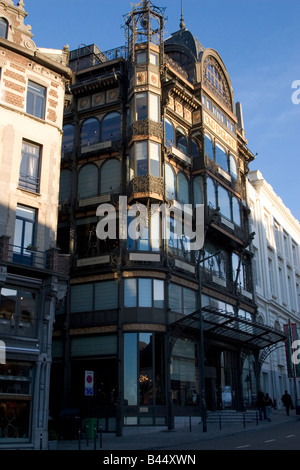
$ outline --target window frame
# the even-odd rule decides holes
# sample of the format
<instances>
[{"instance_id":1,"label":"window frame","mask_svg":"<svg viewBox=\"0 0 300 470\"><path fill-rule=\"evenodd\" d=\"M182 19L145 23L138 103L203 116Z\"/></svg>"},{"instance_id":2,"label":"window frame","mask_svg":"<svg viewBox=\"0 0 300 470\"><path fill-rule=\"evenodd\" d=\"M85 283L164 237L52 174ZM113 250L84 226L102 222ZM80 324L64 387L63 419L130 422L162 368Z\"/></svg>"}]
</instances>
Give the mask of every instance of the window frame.
<instances>
[{"instance_id":1,"label":"window frame","mask_svg":"<svg viewBox=\"0 0 300 470\"><path fill-rule=\"evenodd\" d=\"M21 161L20 165L18 187L21 189L27 190L35 193L39 193L40 189L41 173L42 149L42 145L28 141L24 139L22 140ZM31 147L31 149L37 149L37 153L31 152L25 150L25 146ZM22 173L22 167L26 165L26 173ZM32 162L34 168L30 169ZM30 175L30 172L36 174L34 175Z\"/></svg>"},{"instance_id":2,"label":"window frame","mask_svg":"<svg viewBox=\"0 0 300 470\"><path fill-rule=\"evenodd\" d=\"M45 120L46 110L47 87L36 82L32 80L28 80L27 84L26 101L26 113L30 115L40 119ZM40 98L41 106L38 100ZM39 110L38 108L42 108Z\"/></svg>"}]
</instances>

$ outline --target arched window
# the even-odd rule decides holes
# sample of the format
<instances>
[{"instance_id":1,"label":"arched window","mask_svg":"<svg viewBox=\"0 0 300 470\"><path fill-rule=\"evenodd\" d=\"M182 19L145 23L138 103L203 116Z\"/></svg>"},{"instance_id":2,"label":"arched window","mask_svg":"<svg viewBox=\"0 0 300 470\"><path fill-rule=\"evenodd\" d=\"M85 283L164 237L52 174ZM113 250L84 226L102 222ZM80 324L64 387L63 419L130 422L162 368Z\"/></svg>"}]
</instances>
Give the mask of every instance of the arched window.
<instances>
[{"instance_id":1,"label":"arched window","mask_svg":"<svg viewBox=\"0 0 300 470\"><path fill-rule=\"evenodd\" d=\"M166 195L168 199L174 199L175 197L175 176L174 172L172 168L169 164L166 164L165 167L165 179L166 191Z\"/></svg>"},{"instance_id":2,"label":"arched window","mask_svg":"<svg viewBox=\"0 0 300 470\"><path fill-rule=\"evenodd\" d=\"M8 22L5 18L1 17L0 20L0 37L7 39L8 31Z\"/></svg>"},{"instance_id":3,"label":"arched window","mask_svg":"<svg viewBox=\"0 0 300 470\"><path fill-rule=\"evenodd\" d=\"M228 192L228 191L221 186L219 186L218 191L218 204L220 208L220 213L225 217L230 220L231 220L231 216L230 199Z\"/></svg>"},{"instance_id":4,"label":"arched window","mask_svg":"<svg viewBox=\"0 0 300 470\"><path fill-rule=\"evenodd\" d=\"M185 154L187 154L187 149L188 145L187 143L187 139L182 129L181 128L177 128L176 131L176 146L179 150Z\"/></svg>"},{"instance_id":5,"label":"arched window","mask_svg":"<svg viewBox=\"0 0 300 470\"><path fill-rule=\"evenodd\" d=\"M239 202L237 198L233 196L232 201L232 207L233 217L233 221L236 225L241 226L241 215Z\"/></svg>"},{"instance_id":6,"label":"arched window","mask_svg":"<svg viewBox=\"0 0 300 470\"><path fill-rule=\"evenodd\" d=\"M230 173L232 177L236 180L237 180L238 176L237 169L237 165L236 160L234 156L230 154L229 157L229 161Z\"/></svg>"},{"instance_id":7,"label":"arched window","mask_svg":"<svg viewBox=\"0 0 300 470\"><path fill-rule=\"evenodd\" d=\"M217 143L215 147L216 155L216 162L221 168L227 172L228 172L228 161L226 152L224 148L218 144Z\"/></svg>"},{"instance_id":8,"label":"arched window","mask_svg":"<svg viewBox=\"0 0 300 470\"><path fill-rule=\"evenodd\" d=\"M199 145L196 139L192 138L191 143L191 155L193 159L199 158L200 156L200 150Z\"/></svg>"},{"instance_id":9,"label":"arched window","mask_svg":"<svg viewBox=\"0 0 300 470\"><path fill-rule=\"evenodd\" d=\"M119 160L115 159L111 159L106 161L101 167L100 186L101 194L118 193L120 189L121 177L121 165Z\"/></svg>"},{"instance_id":10,"label":"arched window","mask_svg":"<svg viewBox=\"0 0 300 470\"><path fill-rule=\"evenodd\" d=\"M68 125L63 126L63 130L62 147L62 153L66 153L71 152L73 151L74 139L74 127L72 124L68 124Z\"/></svg>"},{"instance_id":11,"label":"arched window","mask_svg":"<svg viewBox=\"0 0 300 470\"><path fill-rule=\"evenodd\" d=\"M100 124L97 118L87 118L83 123L81 129L81 147L85 147L90 146L99 142L100 136Z\"/></svg>"},{"instance_id":12,"label":"arched window","mask_svg":"<svg viewBox=\"0 0 300 470\"><path fill-rule=\"evenodd\" d=\"M205 156L211 159L212 160L214 160L214 156L213 143L211 137L207 134L205 134Z\"/></svg>"},{"instance_id":13,"label":"arched window","mask_svg":"<svg viewBox=\"0 0 300 470\"><path fill-rule=\"evenodd\" d=\"M111 112L104 117L102 121L101 128L101 141L107 141L111 140L113 141L120 140L121 136L121 117L120 113L116 112Z\"/></svg>"},{"instance_id":14,"label":"arched window","mask_svg":"<svg viewBox=\"0 0 300 470\"><path fill-rule=\"evenodd\" d=\"M193 185L194 207L195 206L198 204L204 204L204 200L203 183L203 178L202 176L198 176L194 178Z\"/></svg>"},{"instance_id":15,"label":"arched window","mask_svg":"<svg viewBox=\"0 0 300 470\"><path fill-rule=\"evenodd\" d=\"M210 208L215 209L216 207L216 199L215 184L213 180L209 177L207 179L207 204Z\"/></svg>"},{"instance_id":16,"label":"arched window","mask_svg":"<svg viewBox=\"0 0 300 470\"><path fill-rule=\"evenodd\" d=\"M82 167L79 171L78 178L78 197L79 199L91 197L98 195L98 169L96 165L92 164L87 164Z\"/></svg>"},{"instance_id":17,"label":"arched window","mask_svg":"<svg viewBox=\"0 0 300 470\"><path fill-rule=\"evenodd\" d=\"M177 175L177 197L176 199L180 202L184 204L189 204L189 183L188 179L183 172L179 172Z\"/></svg>"},{"instance_id":18,"label":"arched window","mask_svg":"<svg viewBox=\"0 0 300 470\"><path fill-rule=\"evenodd\" d=\"M70 170L65 169L61 171L60 176L59 197L59 204L62 204L69 203L71 199L71 195L72 177L72 171Z\"/></svg>"},{"instance_id":19,"label":"arched window","mask_svg":"<svg viewBox=\"0 0 300 470\"><path fill-rule=\"evenodd\" d=\"M175 133L174 128L171 122L167 119L165 119L165 142L167 146L171 147L175 142Z\"/></svg>"}]
</instances>

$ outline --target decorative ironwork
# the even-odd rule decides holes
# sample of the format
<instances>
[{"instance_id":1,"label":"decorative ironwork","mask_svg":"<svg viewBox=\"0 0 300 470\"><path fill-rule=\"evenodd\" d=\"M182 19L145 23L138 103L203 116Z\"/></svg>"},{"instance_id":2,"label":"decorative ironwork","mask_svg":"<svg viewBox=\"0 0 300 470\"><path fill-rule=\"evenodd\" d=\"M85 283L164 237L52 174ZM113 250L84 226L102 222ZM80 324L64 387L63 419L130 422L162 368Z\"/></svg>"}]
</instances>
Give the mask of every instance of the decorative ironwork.
<instances>
[{"instance_id":1,"label":"decorative ironwork","mask_svg":"<svg viewBox=\"0 0 300 470\"><path fill-rule=\"evenodd\" d=\"M162 123L160 122L156 122L148 118L147 119L140 121L135 121L129 129L128 138L130 140L135 136L150 136L148 135L154 136L160 139L162 139L163 135Z\"/></svg>"},{"instance_id":2,"label":"decorative ironwork","mask_svg":"<svg viewBox=\"0 0 300 470\"><path fill-rule=\"evenodd\" d=\"M221 67L215 58L209 55L204 61L203 68L203 82L220 100L224 105L232 111L232 102L230 90L226 79L223 71ZM208 67L210 66L212 66L218 75L219 79L209 78Z\"/></svg>"},{"instance_id":3,"label":"decorative ironwork","mask_svg":"<svg viewBox=\"0 0 300 470\"><path fill-rule=\"evenodd\" d=\"M164 190L164 183L163 178L158 178L151 175L144 175L137 177L133 178L128 185L127 192L128 195L131 195L135 193L144 193L146 194L151 193L155 193L163 196Z\"/></svg>"}]
</instances>

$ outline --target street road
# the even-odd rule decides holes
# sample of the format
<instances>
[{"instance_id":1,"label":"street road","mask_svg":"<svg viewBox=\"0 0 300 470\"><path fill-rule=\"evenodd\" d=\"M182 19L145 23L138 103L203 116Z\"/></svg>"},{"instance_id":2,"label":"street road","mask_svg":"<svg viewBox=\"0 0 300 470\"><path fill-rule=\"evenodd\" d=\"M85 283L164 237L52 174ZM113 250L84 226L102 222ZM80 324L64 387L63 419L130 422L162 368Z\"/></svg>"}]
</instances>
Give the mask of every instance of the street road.
<instances>
[{"instance_id":1,"label":"street road","mask_svg":"<svg viewBox=\"0 0 300 470\"><path fill-rule=\"evenodd\" d=\"M286 422L279 424L270 423L270 427L266 426L243 432L226 436L215 437L211 439L205 440L195 444L194 441L192 447L189 445L184 445L178 446L178 449L183 450L210 450L262 450L266 451L275 450L300 450L300 420L291 420L291 422Z\"/></svg>"}]
</instances>

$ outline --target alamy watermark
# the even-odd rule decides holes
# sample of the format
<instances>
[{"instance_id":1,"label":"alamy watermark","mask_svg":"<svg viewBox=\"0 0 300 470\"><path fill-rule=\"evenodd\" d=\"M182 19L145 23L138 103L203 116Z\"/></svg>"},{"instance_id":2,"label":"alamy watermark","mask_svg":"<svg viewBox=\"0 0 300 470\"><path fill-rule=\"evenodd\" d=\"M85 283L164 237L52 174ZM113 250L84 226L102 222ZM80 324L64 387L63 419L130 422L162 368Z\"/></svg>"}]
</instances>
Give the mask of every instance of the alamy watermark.
<instances>
[{"instance_id":1,"label":"alamy watermark","mask_svg":"<svg viewBox=\"0 0 300 470\"><path fill-rule=\"evenodd\" d=\"M148 238L151 236L148 229L149 225L149 220L157 214L161 215L161 238L168 241L171 237L180 241L183 237L189 241L189 251L199 250L203 247L204 241L204 204L197 204L195 208L190 204L177 205L159 204L151 204L149 207L140 203L136 203L128 207L127 196L119 196L119 202L118 215L114 205L106 203L99 205L96 212L96 216L100 218L96 228L97 237L101 240L112 239L128 240L127 239L135 240Z\"/></svg>"},{"instance_id":2,"label":"alamy watermark","mask_svg":"<svg viewBox=\"0 0 300 470\"><path fill-rule=\"evenodd\" d=\"M291 356L291 361L292 359L293 364L298 365L300 364L300 340L294 340L292 344L292 348L293 352Z\"/></svg>"},{"instance_id":3,"label":"alamy watermark","mask_svg":"<svg viewBox=\"0 0 300 470\"><path fill-rule=\"evenodd\" d=\"M291 97L293 105L294 104L300 104L300 80L294 80L292 83L292 89L296 89L295 90L292 94L292 97Z\"/></svg>"},{"instance_id":4,"label":"alamy watermark","mask_svg":"<svg viewBox=\"0 0 300 470\"><path fill-rule=\"evenodd\" d=\"M6 346L4 341L0 340L0 364L6 364Z\"/></svg>"}]
</instances>

